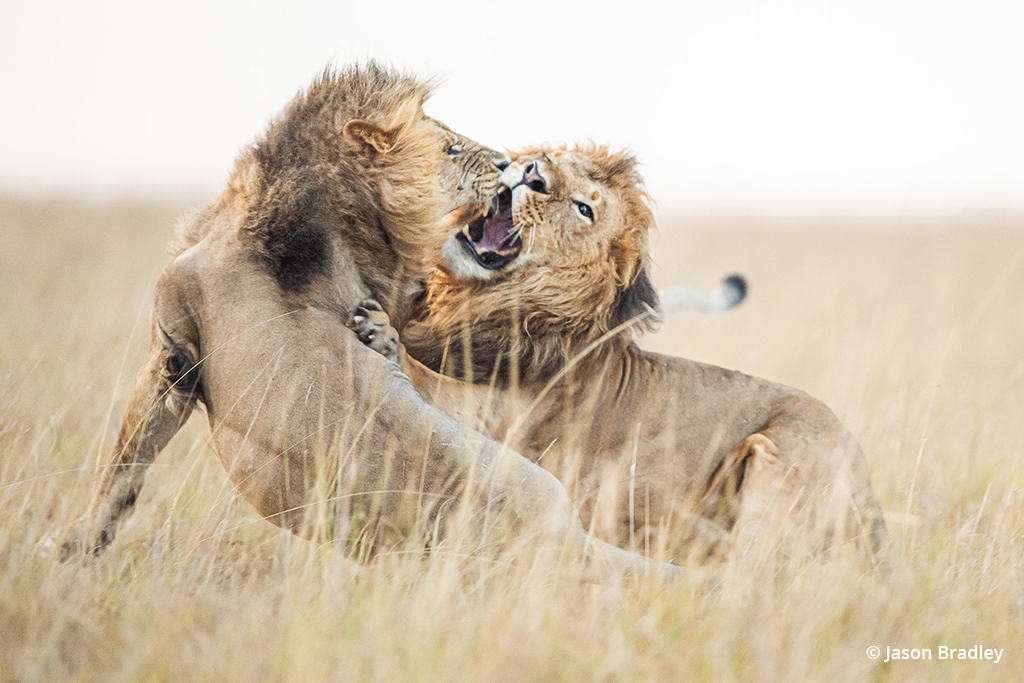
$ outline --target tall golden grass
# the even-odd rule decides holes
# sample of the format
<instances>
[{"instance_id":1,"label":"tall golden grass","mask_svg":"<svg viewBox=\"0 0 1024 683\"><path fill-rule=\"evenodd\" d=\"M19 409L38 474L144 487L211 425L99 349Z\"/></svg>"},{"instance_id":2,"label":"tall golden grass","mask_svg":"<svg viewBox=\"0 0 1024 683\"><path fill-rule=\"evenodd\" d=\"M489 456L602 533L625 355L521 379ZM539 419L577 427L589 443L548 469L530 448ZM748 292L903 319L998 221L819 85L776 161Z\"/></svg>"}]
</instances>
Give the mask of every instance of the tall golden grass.
<instances>
[{"instance_id":1,"label":"tall golden grass","mask_svg":"<svg viewBox=\"0 0 1024 683\"><path fill-rule=\"evenodd\" d=\"M1024 663L1024 221L991 215L927 221L781 221L663 216L654 250L658 283L684 282L710 287L730 269L747 274L752 288L744 306L725 315L676 314L645 346L742 370L800 387L826 401L862 440L893 539L894 571L880 576L851 554L827 562L718 565L664 586L651 579L592 586L572 564L546 570L528 562L529 547L395 553L358 563L329 546L315 546L265 523L234 493L210 448L204 416L195 416L152 467L136 511L105 555L87 562L56 563L54 543L85 507L100 456L111 446L124 403L147 344L149 292L167 259L163 251L181 207L0 200L0 683L39 681L910 681L1020 680ZM1001 661L938 660L938 647L972 648L1002 649ZM933 659L883 662L887 648L931 648ZM878 661L865 654L872 644L882 649Z\"/></svg>"}]
</instances>

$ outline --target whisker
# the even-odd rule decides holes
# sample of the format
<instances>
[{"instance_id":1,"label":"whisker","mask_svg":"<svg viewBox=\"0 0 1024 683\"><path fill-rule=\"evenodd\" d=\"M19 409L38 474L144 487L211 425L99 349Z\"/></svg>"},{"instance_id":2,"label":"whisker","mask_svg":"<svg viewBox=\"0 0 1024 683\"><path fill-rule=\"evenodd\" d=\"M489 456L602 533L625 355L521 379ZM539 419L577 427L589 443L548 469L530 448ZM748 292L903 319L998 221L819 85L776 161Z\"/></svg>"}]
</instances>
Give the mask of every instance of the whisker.
<instances>
[{"instance_id":1,"label":"whisker","mask_svg":"<svg viewBox=\"0 0 1024 683\"><path fill-rule=\"evenodd\" d=\"M535 243L537 233L540 229L539 226L534 226L530 233L528 241L527 254L532 253L532 249Z\"/></svg>"}]
</instances>

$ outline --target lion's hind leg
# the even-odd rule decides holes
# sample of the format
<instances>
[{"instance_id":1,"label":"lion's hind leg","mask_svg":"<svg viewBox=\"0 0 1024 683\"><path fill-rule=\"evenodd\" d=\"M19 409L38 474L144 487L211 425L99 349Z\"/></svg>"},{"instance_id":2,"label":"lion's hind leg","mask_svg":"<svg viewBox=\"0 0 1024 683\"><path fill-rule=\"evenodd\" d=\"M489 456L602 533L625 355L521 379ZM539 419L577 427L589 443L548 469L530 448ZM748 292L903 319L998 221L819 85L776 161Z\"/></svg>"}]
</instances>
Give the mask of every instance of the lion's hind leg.
<instances>
[{"instance_id":1,"label":"lion's hind leg","mask_svg":"<svg viewBox=\"0 0 1024 683\"><path fill-rule=\"evenodd\" d=\"M886 532L880 508L872 493L863 456L858 444L845 428L822 436L810 443L799 436L803 431L776 425L741 440L726 457L713 476L702 502L702 514L731 529L732 555L747 562L756 562L780 548L786 557L829 557L841 543L864 535L873 561L876 565L883 554Z\"/></svg>"},{"instance_id":2,"label":"lion's hind leg","mask_svg":"<svg viewBox=\"0 0 1024 683\"><path fill-rule=\"evenodd\" d=\"M779 496L784 488L785 472L781 471L780 447L764 433L756 433L741 440L727 455L712 474L698 508L702 516L714 522L716 527L730 530L728 543L733 553L746 554L751 550L754 541L765 537L768 516L779 502ZM715 546L722 546L721 539L716 539ZM715 548L714 554L721 554L721 548Z\"/></svg>"},{"instance_id":3,"label":"lion's hind leg","mask_svg":"<svg viewBox=\"0 0 1024 683\"><path fill-rule=\"evenodd\" d=\"M113 541L119 519L133 508L142 486L147 468L188 418L195 404L198 387L198 372L192 360L155 324L149 354L138 375L120 429L115 448L105 461L88 509L62 543L59 556L63 560L82 553L97 554Z\"/></svg>"}]
</instances>

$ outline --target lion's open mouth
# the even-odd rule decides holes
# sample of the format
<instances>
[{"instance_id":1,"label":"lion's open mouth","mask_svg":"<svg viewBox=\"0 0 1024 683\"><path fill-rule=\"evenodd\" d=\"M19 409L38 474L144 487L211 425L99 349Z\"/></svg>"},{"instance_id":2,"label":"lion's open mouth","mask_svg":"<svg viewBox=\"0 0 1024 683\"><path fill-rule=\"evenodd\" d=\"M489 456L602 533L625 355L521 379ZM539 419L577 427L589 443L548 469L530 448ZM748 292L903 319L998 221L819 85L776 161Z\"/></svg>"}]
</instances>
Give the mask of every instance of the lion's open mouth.
<instances>
[{"instance_id":1,"label":"lion's open mouth","mask_svg":"<svg viewBox=\"0 0 1024 683\"><path fill-rule=\"evenodd\" d=\"M504 188L495 199L487 215L476 219L456 235L456 239L480 266L488 270L498 270L509 264L518 257L522 248L522 239L514 231L512 211L512 192Z\"/></svg>"}]
</instances>

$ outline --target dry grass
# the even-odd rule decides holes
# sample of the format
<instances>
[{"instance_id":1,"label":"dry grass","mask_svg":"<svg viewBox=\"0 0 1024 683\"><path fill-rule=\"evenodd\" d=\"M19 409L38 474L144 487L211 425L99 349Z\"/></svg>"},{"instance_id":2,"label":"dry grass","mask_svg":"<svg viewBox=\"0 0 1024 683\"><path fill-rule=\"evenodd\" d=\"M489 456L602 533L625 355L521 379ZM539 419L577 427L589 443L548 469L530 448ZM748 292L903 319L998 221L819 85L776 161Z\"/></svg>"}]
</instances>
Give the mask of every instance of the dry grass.
<instances>
[{"instance_id":1,"label":"dry grass","mask_svg":"<svg viewBox=\"0 0 1024 683\"><path fill-rule=\"evenodd\" d=\"M679 314L646 343L651 348L709 361L799 386L828 402L862 439L896 547L893 575L880 578L852 559L801 566L720 567L711 581L684 579L666 587L642 581L604 588L581 583L575 570L547 574L488 552L389 555L363 565L292 537L259 519L245 503L235 498L218 461L210 454L203 417L195 417L152 468L137 510L104 557L84 565L55 563L50 540L85 507L98 456L109 447L148 334L148 299L179 207L107 206L0 201L0 683L61 680L316 681L640 681L918 681L1011 680L1024 670L1024 538L1024 224L994 217L926 225L763 224L752 221L664 220L655 252L660 284L683 281L710 287L729 268L748 274L753 288L743 308L720 317ZM933 660L881 663L864 655L869 645L933 649ZM1002 661L938 661L938 646L970 647L1003 648Z\"/></svg>"}]
</instances>

